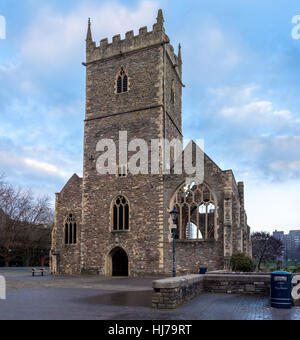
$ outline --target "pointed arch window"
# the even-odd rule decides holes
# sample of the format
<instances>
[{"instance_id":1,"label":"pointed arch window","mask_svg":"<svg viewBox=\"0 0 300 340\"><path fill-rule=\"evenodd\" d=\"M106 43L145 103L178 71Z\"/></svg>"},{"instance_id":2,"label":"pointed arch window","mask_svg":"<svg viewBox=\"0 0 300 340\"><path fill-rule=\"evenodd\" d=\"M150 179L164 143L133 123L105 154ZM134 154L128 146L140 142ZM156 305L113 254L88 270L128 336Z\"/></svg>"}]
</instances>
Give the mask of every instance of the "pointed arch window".
<instances>
[{"instance_id":1,"label":"pointed arch window","mask_svg":"<svg viewBox=\"0 0 300 340\"><path fill-rule=\"evenodd\" d=\"M68 245L77 244L77 224L75 216L73 214L69 214L65 221L65 244Z\"/></svg>"},{"instance_id":2,"label":"pointed arch window","mask_svg":"<svg viewBox=\"0 0 300 340\"><path fill-rule=\"evenodd\" d=\"M190 240L205 240L217 238L216 219L216 203L214 199L214 196L209 188L205 184L197 185L192 184L183 186L176 192L174 203L179 213L178 220L178 238Z\"/></svg>"},{"instance_id":3,"label":"pointed arch window","mask_svg":"<svg viewBox=\"0 0 300 340\"><path fill-rule=\"evenodd\" d=\"M117 92L118 94L128 92L128 76L124 70L123 66L117 76Z\"/></svg>"},{"instance_id":4,"label":"pointed arch window","mask_svg":"<svg viewBox=\"0 0 300 340\"><path fill-rule=\"evenodd\" d=\"M113 205L113 209L112 213L113 221L112 226L113 231L128 231L129 229L129 205L128 201L125 197L121 196L119 196L114 200Z\"/></svg>"}]
</instances>

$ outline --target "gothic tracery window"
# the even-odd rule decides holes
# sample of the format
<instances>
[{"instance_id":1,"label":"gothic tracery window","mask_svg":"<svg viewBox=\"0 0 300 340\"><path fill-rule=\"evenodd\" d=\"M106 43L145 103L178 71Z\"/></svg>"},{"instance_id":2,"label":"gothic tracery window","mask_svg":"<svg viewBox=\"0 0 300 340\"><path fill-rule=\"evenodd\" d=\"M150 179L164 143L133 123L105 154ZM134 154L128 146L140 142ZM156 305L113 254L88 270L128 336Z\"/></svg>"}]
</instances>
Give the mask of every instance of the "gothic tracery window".
<instances>
[{"instance_id":1,"label":"gothic tracery window","mask_svg":"<svg viewBox=\"0 0 300 340\"><path fill-rule=\"evenodd\" d=\"M125 197L121 196L119 196L114 200L113 205L113 212L112 210L113 218L113 231L125 231L129 230L129 205L128 201Z\"/></svg>"},{"instance_id":2,"label":"gothic tracery window","mask_svg":"<svg viewBox=\"0 0 300 340\"><path fill-rule=\"evenodd\" d=\"M128 91L128 77L123 68L124 67L122 67L117 77L117 92L118 94L123 93Z\"/></svg>"},{"instance_id":3,"label":"gothic tracery window","mask_svg":"<svg viewBox=\"0 0 300 340\"><path fill-rule=\"evenodd\" d=\"M191 240L207 240L215 237L216 217L216 203L211 191L205 184L197 185L193 184L189 186L182 186L176 193L174 201L174 204L179 213L178 218L178 223L177 238Z\"/></svg>"},{"instance_id":4,"label":"gothic tracery window","mask_svg":"<svg viewBox=\"0 0 300 340\"><path fill-rule=\"evenodd\" d=\"M68 245L76 244L77 242L77 224L75 216L73 214L69 214L65 221L65 244Z\"/></svg>"}]
</instances>

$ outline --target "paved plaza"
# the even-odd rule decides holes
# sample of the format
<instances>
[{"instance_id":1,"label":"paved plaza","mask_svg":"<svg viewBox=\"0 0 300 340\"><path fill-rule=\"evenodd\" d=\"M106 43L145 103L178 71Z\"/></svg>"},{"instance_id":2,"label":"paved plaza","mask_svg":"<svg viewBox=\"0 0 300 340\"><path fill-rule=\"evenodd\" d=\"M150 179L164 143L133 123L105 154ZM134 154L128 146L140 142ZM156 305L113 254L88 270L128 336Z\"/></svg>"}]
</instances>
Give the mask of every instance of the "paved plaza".
<instances>
[{"instance_id":1,"label":"paved plaza","mask_svg":"<svg viewBox=\"0 0 300 340\"><path fill-rule=\"evenodd\" d=\"M269 298L234 295L218 294L204 294L175 310L161 311L151 309L151 293L152 279L111 278L82 276L78 277L53 277L48 275L44 277L31 277L30 268L0 268L0 274L6 278L7 284L7 300L0 300L0 320L18 319L33 320L51 320L55 319L64 320L162 320L274 320L300 320L300 308L296 307L290 310L278 310L269 307Z\"/></svg>"}]
</instances>

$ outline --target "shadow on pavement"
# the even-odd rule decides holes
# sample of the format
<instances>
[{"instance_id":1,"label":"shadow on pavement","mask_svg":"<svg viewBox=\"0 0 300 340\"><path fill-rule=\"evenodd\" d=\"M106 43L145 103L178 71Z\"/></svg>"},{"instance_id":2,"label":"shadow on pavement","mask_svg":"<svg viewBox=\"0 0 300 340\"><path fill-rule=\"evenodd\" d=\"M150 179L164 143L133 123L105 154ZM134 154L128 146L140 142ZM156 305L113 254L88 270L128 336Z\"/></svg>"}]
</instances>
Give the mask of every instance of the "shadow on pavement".
<instances>
[{"instance_id":1,"label":"shadow on pavement","mask_svg":"<svg viewBox=\"0 0 300 340\"><path fill-rule=\"evenodd\" d=\"M90 304L95 304L111 306L118 306L141 307L150 307L152 299L152 291L134 291L132 292L122 292L112 293L101 295L80 299L80 302L84 302Z\"/></svg>"}]
</instances>

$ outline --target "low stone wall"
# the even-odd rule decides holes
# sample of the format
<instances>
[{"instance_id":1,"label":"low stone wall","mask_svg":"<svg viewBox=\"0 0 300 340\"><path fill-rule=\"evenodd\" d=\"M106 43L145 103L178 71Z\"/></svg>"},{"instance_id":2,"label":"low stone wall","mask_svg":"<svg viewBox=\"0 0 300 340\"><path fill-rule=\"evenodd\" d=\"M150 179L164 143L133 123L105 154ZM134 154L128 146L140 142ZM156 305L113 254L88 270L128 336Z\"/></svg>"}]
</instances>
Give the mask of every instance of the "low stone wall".
<instances>
[{"instance_id":1,"label":"low stone wall","mask_svg":"<svg viewBox=\"0 0 300 340\"><path fill-rule=\"evenodd\" d=\"M209 274L205 275L204 282L204 292L217 293L240 294L252 295L269 296L270 294L270 275L258 275L254 274L250 275L246 274Z\"/></svg>"},{"instance_id":2,"label":"low stone wall","mask_svg":"<svg viewBox=\"0 0 300 340\"><path fill-rule=\"evenodd\" d=\"M206 276L204 282L204 289L206 292L225 293L255 295L270 296L270 289L271 273L262 272L252 273L234 273L226 271L217 271L215 272L209 272ZM294 306L300 306L300 299L294 301ZM295 276L300 276L300 273L293 273L292 278ZM292 285L292 289L297 285L296 283Z\"/></svg>"},{"instance_id":3,"label":"low stone wall","mask_svg":"<svg viewBox=\"0 0 300 340\"><path fill-rule=\"evenodd\" d=\"M211 293L215 293L238 294L245 295L270 296L271 282L271 277L270 273L239 273L217 272L211 272L205 275L191 275L154 281L153 284L152 307L160 309L172 309L177 307L197 296L204 292ZM300 300L295 300L294 303L296 306L300 306Z\"/></svg>"},{"instance_id":4,"label":"low stone wall","mask_svg":"<svg viewBox=\"0 0 300 340\"><path fill-rule=\"evenodd\" d=\"M203 283L204 275L188 275L188 276L158 280L153 282L152 307L158 309L173 309L199 295L203 292Z\"/></svg>"}]
</instances>

